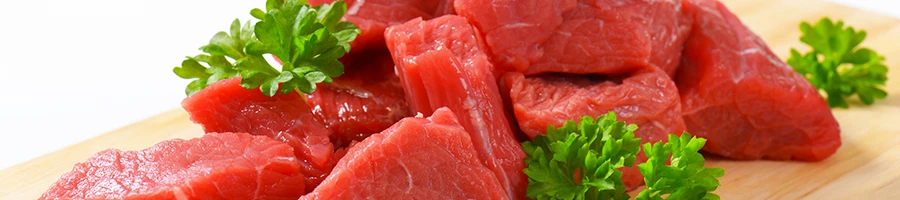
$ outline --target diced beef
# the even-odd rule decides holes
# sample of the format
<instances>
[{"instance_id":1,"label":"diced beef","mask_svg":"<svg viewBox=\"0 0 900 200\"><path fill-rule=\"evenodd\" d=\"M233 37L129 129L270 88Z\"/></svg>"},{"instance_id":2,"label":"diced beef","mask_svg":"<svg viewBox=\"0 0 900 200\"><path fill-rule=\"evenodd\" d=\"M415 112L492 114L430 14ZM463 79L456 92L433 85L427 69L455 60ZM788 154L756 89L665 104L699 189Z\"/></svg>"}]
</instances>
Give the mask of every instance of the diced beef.
<instances>
[{"instance_id":1,"label":"diced beef","mask_svg":"<svg viewBox=\"0 0 900 200\"><path fill-rule=\"evenodd\" d=\"M341 59L345 66L345 74L336 78L329 84L321 83L313 94L307 96L306 102L311 106L312 112L333 132L331 139L337 148L345 147L353 141L361 141L372 134L380 132L405 117L412 116L405 98L399 79L394 72L394 63L388 51L366 51Z\"/></svg>"},{"instance_id":2,"label":"diced beef","mask_svg":"<svg viewBox=\"0 0 900 200\"><path fill-rule=\"evenodd\" d=\"M148 149L137 151L106 150L96 154L83 163L76 164L73 170L63 175L40 199L296 199L304 193L304 176L300 172L300 166L290 146L265 136L254 136L244 133L214 133L190 140L177 139L161 142Z\"/></svg>"},{"instance_id":3,"label":"diced beef","mask_svg":"<svg viewBox=\"0 0 900 200\"><path fill-rule=\"evenodd\" d=\"M765 43L745 26L722 4L714 0L688 0L685 9L695 18L694 28L684 47L684 58L676 79L683 103L684 119L689 131L708 140L703 150L733 159L769 159L784 160L789 159L811 161L822 160L833 154L841 144L839 126L826 102L809 82L773 54Z\"/></svg>"},{"instance_id":4,"label":"diced beef","mask_svg":"<svg viewBox=\"0 0 900 200\"><path fill-rule=\"evenodd\" d=\"M459 116L460 123L471 136L480 159L495 175L511 199L523 199L528 182L527 177L522 171L525 167L523 159L526 155L520 145L515 139L506 117L496 80L493 73L493 67L476 37L474 28L463 18L458 16L444 16L427 21L418 19L387 29L386 39L396 65L396 70L406 93L407 99L413 111L429 114L440 107L447 107Z\"/></svg>"},{"instance_id":5,"label":"diced beef","mask_svg":"<svg viewBox=\"0 0 900 200\"><path fill-rule=\"evenodd\" d=\"M691 19L683 13L681 0L457 0L454 5L458 14L467 18L478 28L490 50L491 56L498 66L508 70L522 72L529 75L551 72L583 74L616 74L629 72L648 66L657 66L672 76L679 63L681 48L686 36L690 30Z\"/></svg>"},{"instance_id":6,"label":"diced beef","mask_svg":"<svg viewBox=\"0 0 900 200\"><path fill-rule=\"evenodd\" d=\"M312 113L301 95L297 93L278 94L273 97L266 96L258 89L250 90L240 86L240 77L219 81L196 93L183 101L182 106L190 115L192 121L201 125L206 133L223 132L244 132L256 135L264 135L286 143L294 148L294 153L301 162L301 171L307 178L307 190L312 190L326 176L336 162L332 156L334 152L334 147L329 138L331 131L324 126Z\"/></svg>"},{"instance_id":7,"label":"diced beef","mask_svg":"<svg viewBox=\"0 0 900 200\"><path fill-rule=\"evenodd\" d=\"M438 109L430 118L406 118L379 134L375 134L352 146L345 157L337 165L331 174L316 190L300 199L484 199L509 199L494 174L480 160L470 137L460 124L455 115L446 108Z\"/></svg>"},{"instance_id":8,"label":"diced beef","mask_svg":"<svg viewBox=\"0 0 900 200\"><path fill-rule=\"evenodd\" d=\"M621 120L639 127L635 132L636 138L641 138L644 143L665 140L669 133L679 134L686 130L681 114L681 104L677 89L673 81L661 70L654 68L647 69L618 76L555 74L549 74L527 77L520 73L509 73L504 76L504 91L508 91L513 111L522 130L531 138L546 132L548 126L560 127L568 120L578 120L584 116L596 117L613 111ZM631 189L643 184L643 179L636 166L623 169L623 181ZM642 152L638 157L636 164L643 163L646 159Z\"/></svg>"}]
</instances>

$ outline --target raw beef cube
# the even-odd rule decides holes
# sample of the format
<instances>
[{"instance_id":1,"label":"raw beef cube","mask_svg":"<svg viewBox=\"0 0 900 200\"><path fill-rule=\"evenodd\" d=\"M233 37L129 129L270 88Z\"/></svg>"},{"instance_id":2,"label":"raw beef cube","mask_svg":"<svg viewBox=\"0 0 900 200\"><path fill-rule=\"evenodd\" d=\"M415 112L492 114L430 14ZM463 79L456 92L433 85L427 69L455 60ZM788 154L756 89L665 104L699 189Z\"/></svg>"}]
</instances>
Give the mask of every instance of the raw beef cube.
<instances>
[{"instance_id":1,"label":"raw beef cube","mask_svg":"<svg viewBox=\"0 0 900 200\"><path fill-rule=\"evenodd\" d=\"M357 25L361 29L361 34L351 44L353 52L366 49L385 49L384 32L387 27L400 24L419 17L427 19L453 13L453 0L344 0L348 5L348 10L343 19L349 21ZM331 3L337 0L307 0L312 5L317 5L325 3Z\"/></svg>"},{"instance_id":2,"label":"raw beef cube","mask_svg":"<svg viewBox=\"0 0 900 200\"><path fill-rule=\"evenodd\" d=\"M839 127L826 102L811 84L772 53L766 44L746 27L723 5L714 0L686 0L686 10L695 16L694 30L686 42L683 61L676 80L682 99L685 123L691 133L708 139L704 151L735 159L770 159L783 160L790 159L810 161L822 160L833 154L841 144Z\"/></svg>"},{"instance_id":3,"label":"raw beef cube","mask_svg":"<svg viewBox=\"0 0 900 200\"><path fill-rule=\"evenodd\" d=\"M510 100L517 120L522 130L531 138L545 133L549 125L556 127L562 126L566 120L578 120L584 116L596 117L612 111L616 113L620 120L640 126L635 132L636 138L641 138L643 142L654 142L666 139L668 133L679 134L686 130L681 114L681 105L677 89L673 81L662 71L652 67L644 70L613 77L598 75L549 74L526 77L520 73L507 73L503 78L504 91L509 91ZM623 181L632 189L643 184L643 178L635 167L623 169ZM641 153L636 164L644 162L647 158Z\"/></svg>"},{"instance_id":4,"label":"raw beef cube","mask_svg":"<svg viewBox=\"0 0 900 200\"><path fill-rule=\"evenodd\" d=\"M310 105L312 111L333 133L331 137L336 148L345 147L353 141L361 141L372 134L379 133L404 117L412 116L405 98L399 79L394 72L393 61L388 51L361 52L341 60L346 67L345 74L336 78L329 84L319 84L317 90L312 94L307 96L306 102Z\"/></svg>"},{"instance_id":5,"label":"raw beef cube","mask_svg":"<svg viewBox=\"0 0 900 200\"><path fill-rule=\"evenodd\" d=\"M175 139L159 143L148 149L137 151L106 150L96 154L83 163L76 164L73 170L65 174L42 195L41 199L296 199L303 194L305 180L291 147L283 143L264 136L254 136L244 133L215 133L189 140Z\"/></svg>"},{"instance_id":6,"label":"raw beef cube","mask_svg":"<svg viewBox=\"0 0 900 200\"><path fill-rule=\"evenodd\" d=\"M394 59L398 73L408 101L413 111L428 114L440 107L447 107L459 116L459 120L465 129L471 136L481 160L497 177L511 199L523 199L528 184L527 177L522 171L525 166L523 159L526 155L520 145L515 139L503 109L503 105L493 73L493 67L476 39L475 30L464 18L456 16L445 16L427 21L418 19L390 28L386 31L386 39Z\"/></svg>"},{"instance_id":7,"label":"raw beef cube","mask_svg":"<svg viewBox=\"0 0 900 200\"><path fill-rule=\"evenodd\" d=\"M446 108L436 110L433 116L428 118L406 118L379 134L375 134L351 147L344 159L340 160L334 170L317 189L300 199L507 199L505 191L491 171L481 163L469 135L462 127L454 114Z\"/></svg>"},{"instance_id":8,"label":"raw beef cube","mask_svg":"<svg viewBox=\"0 0 900 200\"><path fill-rule=\"evenodd\" d=\"M244 132L256 135L268 136L284 142L293 147L297 158L301 160L301 170L308 180L306 189L311 190L326 176L336 162L332 156L335 150L329 139L331 133L312 113L301 95L297 93L279 94L273 97L267 97L257 89L251 90L240 87L240 78L232 78L217 82L189 97L182 102L182 106L190 115L192 121L201 125L206 133L217 132Z\"/></svg>"},{"instance_id":9,"label":"raw beef cube","mask_svg":"<svg viewBox=\"0 0 900 200\"><path fill-rule=\"evenodd\" d=\"M686 35L690 32L690 19L683 13L681 0L456 0L455 5L456 12L470 20L481 32L495 62L502 68L522 72L528 75L550 72L585 74L616 74L629 72L651 65L661 68L671 76L679 63L681 48Z\"/></svg>"}]
</instances>

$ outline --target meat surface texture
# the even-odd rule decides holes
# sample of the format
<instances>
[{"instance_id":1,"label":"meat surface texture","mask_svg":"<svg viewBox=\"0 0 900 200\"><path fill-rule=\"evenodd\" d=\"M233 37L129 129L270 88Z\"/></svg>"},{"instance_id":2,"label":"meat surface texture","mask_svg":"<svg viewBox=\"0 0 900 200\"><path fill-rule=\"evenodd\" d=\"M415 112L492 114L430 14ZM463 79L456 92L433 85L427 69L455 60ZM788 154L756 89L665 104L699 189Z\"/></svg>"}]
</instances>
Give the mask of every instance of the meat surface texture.
<instances>
[{"instance_id":1,"label":"meat surface texture","mask_svg":"<svg viewBox=\"0 0 900 200\"><path fill-rule=\"evenodd\" d=\"M301 170L308 180L306 189L311 190L326 176L336 162L333 157L334 147L329 138L331 131L324 126L312 113L302 96L298 93L278 94L273 97L267 97L257 89L251 90L240 87L240 78L232 78L217 82L184 100L181 104L190 115L192 121L201 125L206 133L223 132L244 132L256 135L264 135L286 143L294 148L295 155L300 160Z\"/></svg>"},{"instance_id":2,"label":"meat surface texture","mask_svg":"<svg viewBox=\"0 0 900 200\"><path fill-rule=\"evenodd\" d=\"M469 19L481 32L495 63L507 70L523 72L528 75L550 72L585 74L619 74L652 65L661 68L672 76L679 63L681 48L685 37L690 31L690 19L683 14L681 0L456 0L455 5L456 13Z\"/></svg>"},{"instance_id":3,"label":"meat surface texture","mask_svg":"<svg viewBox=\"0 0 900 200\"><path fill-rule=\"evenodd\" d=\"M690 133L709 139L703 150L733 159L763 159L816 161L827 158L841 146L840 129L826 102L812 85L772 53L766 44L746 27L722 4L714 0L686 0L686 9L695 19L694 30L686 42L683 62L675 79L682 98L685 122Z\"/></svg>"},{"instance_id":4,"label":"meat surface texture","mask_svg":"<svg viewBox=\"0 0 900 200\"><path fill-rule=\"evenodd\" d=\"M161 142L148 149L137 151L106 150L96 154L83 163L76 164L73 170L63 175L49 190L44 193L41 199L236 199L296 199L303 194L305 180L291 147L283 143L264 136L254 136L243 133L216 133L189 140L178 139Z\"/></svg>"},{"instance_id":5,"label":"meat surface texture","mask_svg":"<svg viewBox=\"0 0 900 200\"><path fill-rule=\"evenodd\" d=\"M350 148L346 156L337 165L331 175L315 190L300 199L507 199L505 191L491 171L481 163L469 135L462 127L454 114L446 108L438 109L430 118L406 118L379 134L375 134Z\"/></svg>"},{"instance_id":6,"label":"meat surface texture","mask_svg":"<svg viewBox=\"0 0 900 200\"><path fill-rule=\"evenodd\" d=\"M346 67L345 74L336 78L329 84L321 83L313 94L307 96L306 102L310 105L312 111L333 133L331 138L336 148L345 147L353 141L361 141L372 134L380 132L405 117L412 116L405 98L399 79L394 72L394 64L389 52L385 51L375 51L361 52L345 58L341 60Z\"/></svg>"},{"instance_id":7,"label":"meat surface texture","mask_svg":"<svg viewBox=\"0 0 900 200\"><path fill-rule=\"evenodd\" d=\"M550 74L526 77L520 73L507 73L503 79L504 91L508 91L513 110L521 129L531 138L545 133L549 125L560 127L568 120L578 120L585 116L595 117L614 111L622 122L639 125L634 135L645 143L665 140L668 133L679 134L686 130L681 114L681 104L675 84L664 72L655 68L648 69L614 77L594 75L590 76L563 74ZM643 178L635 167L623 169L623 180L629 188L635 188L643 183ZM645 162L647 157L642 154L638 157L636 164Z\"/></svg>"},{"instance_id":8,"label":"meat surface texture","mask_svg":"<svg viewBox=\"0 0 900 200\"><path fill-rule=\"evenodd\" d=\"M457 16L445 16L427 21L418 19L390 28L386 31L386 39L396 65L396 70L406 94L407 99L413 111L429 114L440 107L447 107L459 116L460 123L470 135L481 160L496 176L511 199L523 199L528 184L527 177L522 171L525 167L523 159L526 155L520 145L515 139L503 109L503 105L493 72L493 67L476 38L475 30L464 18Z\"/></svg>"},{"instance_id":9,"label":"meat surface texture","mask_svg":"<svg viewBox=\"0 0 900 200\"><path fill-rule=\"evenodd\" d=\"M371 49L384 49L385 45L384 36L384 32L387 27L400 24L419 17L427 19L447 14L452 14L453 10L452 6L453 0L344 0L348 5L348 10L344 17L344 20L354 23L360 28L361 32L357 39L351 42L352 52ZM319 5L325 3L332 3L337 0L308 0L309 5Z\"/></svg>"}]
</instances>

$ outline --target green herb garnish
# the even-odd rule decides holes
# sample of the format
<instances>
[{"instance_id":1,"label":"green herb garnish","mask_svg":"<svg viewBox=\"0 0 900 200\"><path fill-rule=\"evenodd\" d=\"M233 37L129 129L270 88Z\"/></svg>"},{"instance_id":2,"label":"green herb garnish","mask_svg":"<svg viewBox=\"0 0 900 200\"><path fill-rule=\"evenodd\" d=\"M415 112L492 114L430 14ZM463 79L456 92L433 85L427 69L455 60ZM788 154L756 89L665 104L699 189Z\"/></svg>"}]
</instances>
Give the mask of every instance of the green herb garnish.
<instances>
[{"instance_id":1,"label":"green herb garnish","mask_svg":"<svg viewBox=\"0 0 900 200\"><path fill-rule=\"evenodd\" d=\"M321 82L330 83L332 79L343 74L345 66L337 60L351 50L349 43L361 32L353 23L340 21L348 8L343 1L313 7L300 0L267 0L266 11L259 9L251 9L251 15L260 21L251 27L249 21L241 27L240 20L235 20L231 26L230 33L220 32L215 35L208 44L199 49L206 53L185 59L181 65L173 70L178 76L187 79L196 79L187 86L186 93L190 95L219 80L238 76L242 77L241 86L248 89L259 88L266 96L272 96L279 92L286 93L297 91L310 94L316 90L316 84ZM275 69L263 56L267 54L274 55L283 62L281 70Z\"/></svg>"},{"instance_id":2,"label":"green herb garnish","mask_svg":"<svg viewBox=\"0 0 900 200\"><path fill-rule=\"evenodd\" d=\"M615 169L627 166L633 166L640 147L640 139L634 137L635 125L627 125L623 122L616 121L616 115L611 112L595 119L591 117L584 117L577 125L575 121L568 121L560 128L549 127L546 135L537 136L531 141L524 142L523 147L528 155L525 159L527 167L524 171L529 177L529 185L527 191L527 196L535 199L628 199L625 186L622 181L622 172Z\"/></svg>"},{"instance_id":3,"label":"green herb garnish","mask_svg":"<svg viewBox=\"0 0 900 200\"><path fill-rule=\"evenodd\" d=\"M529 178L529 184L526 195L534 199L629 199L619 168L633 166L640 149L641 140L633 135L638 126L617 121L615 113L611 113L595 118L584 116L579 123L569 120L561 128L548 127L547 135L540 135L521 144L528 155L524 160L527 166L524 172ZM680 137L670 133L668 143L659 142L652 144L645 144L644 149L649 157L648 161L638 166L648 187L637 196L638 199L718 199L718 195L710 193L720 185L717 179L725 174L722 168L704 168L705 160L698 151L705 145L705 139L693 137L688 133L683 133ZM671 159L671 164L666 164Z\"/></svg>"},{"instance_id":4,"label":"green herb garnish","mask_svg":"<svg viewBox=\"0 0 900 200\"><path fill-rule=\"evenodd\" d=\"M705 161L703 157L698 151L704 146L706 139L693 137L685 131L680 137L674 134L668 135L668 143L661 142L644 144L644 150L648 158L647 162L637 165L644 178L647 188L636 197L640 200L661 200L664 195L668 195L665 199L719 199L718 195L712 193L720 184L717 178L724 176L724 168L704 168ZM671 165L666 165L666 161L671 161Z\"/></svg>"},{"instance_id":5,"label":"green herb garnish","mask_svg":"<svg viewBox=\"0 0 900 200\"><path fill-rule=\"evenodd\" d=\"M814 25L804 22L799 26L803 33L800 40L812 48L810 52L802 54L795 49L791 49L791 55L787 62L798 72L806 77L811 84L826 93L826 98L829 106L848 108L846 98L856 94L863 103L869 105L874 103L875 99L884 99L888 94L881 88L886 84L888 68L883 64L884 58L869 48L858 48L858 45L866 38L866 32L862 30L857 31L850 27L844 27L843 21L832 22L829 18L824 18Z\"/></svg>"}]
</instances>

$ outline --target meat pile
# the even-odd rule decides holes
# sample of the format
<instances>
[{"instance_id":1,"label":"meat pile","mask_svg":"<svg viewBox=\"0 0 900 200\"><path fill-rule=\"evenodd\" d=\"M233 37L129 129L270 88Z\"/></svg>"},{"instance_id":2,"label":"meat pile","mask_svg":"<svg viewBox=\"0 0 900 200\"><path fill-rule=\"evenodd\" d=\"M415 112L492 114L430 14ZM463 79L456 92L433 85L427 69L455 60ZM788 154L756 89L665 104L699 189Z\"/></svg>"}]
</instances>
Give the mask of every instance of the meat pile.
<instances>
[{"instance_id":1,"label":"meat pile","mask_svg":"<svg viewBox=\"0 0 900 200\"><path fill-rule=\"evenodd\" d=\"M363 32L352 44L354 50L342 59L347 73L330 84L320 84L316 92L305 96L295 93L266 97L260 91L241 88L239 78L222 80L184 100L183 105L193 121L203 126L208 135L188 141L166 141L144 151L104 151L76 167L44 194L43 199L65 198L272 199L524 199L529 178L523 173L525 153L518 142L543 134L548 126L559 126L568 120L614 112L624 121L640 126L635 133L644 142L664 141L667 134L687 131L709 140L703 150L726 158L746 160L759 159L818 161L831 156L841 144L839 126L815 88L771 52L765 43L738 20L722 3L711 0L349 0L346 20L356 23ZM633 189L643 183L640 172L634 167L622 169L626 185ZM309 0L312 5L333 2L328 0ZM645 155L638 155L638 164L646 160Z\"/></svg>"}]
</instances>

